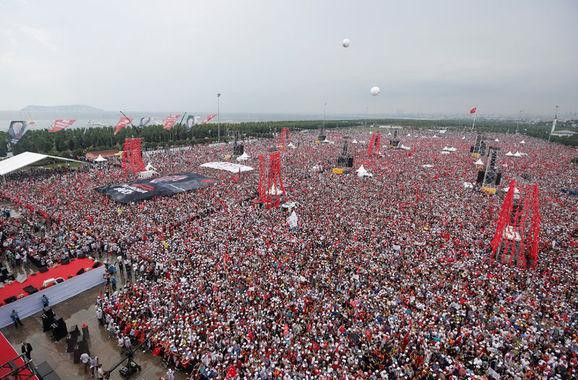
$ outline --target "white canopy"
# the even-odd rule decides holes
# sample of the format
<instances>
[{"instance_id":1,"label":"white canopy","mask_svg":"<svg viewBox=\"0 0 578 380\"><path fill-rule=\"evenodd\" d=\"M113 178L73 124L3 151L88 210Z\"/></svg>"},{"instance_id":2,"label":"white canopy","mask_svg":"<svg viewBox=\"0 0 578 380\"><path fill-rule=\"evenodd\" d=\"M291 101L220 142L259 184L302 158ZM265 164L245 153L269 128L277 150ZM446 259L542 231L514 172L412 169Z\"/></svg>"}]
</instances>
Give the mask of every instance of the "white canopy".
<instances>
[{"instance_id":1,"label":"white canopy","mask_svg":"<svg viewBox=\"0 0 578 380\"><path fill-rule=\"evenodd\" d=\"M280 206L283 208L288 209L292 209L297 207L298 205L299 207L299 203L294 201L290 201L285 203L284 203Z\"/></svg>"},{"instance_id":2,"label":"white canopy","mask_svg":"<svg viewBox=\"0 0 578 380\"><path fill-rule=\"evenodd\" d=\"M407 146L406 146L402 144L401 143L400 149L406 150L410 150L412 148Z\"/></svg>"},{"instance_id":3,"label":"white canopy","mask_svg":"<svg viewBox=\"0 0 578 380\"><path fill-rule=\"evenodd\" d=\"M278 188L273 184L269 190L267 192L268 195L282 195L283 193L283 191L282 190Z\"/></svg>"},{"instance_id":4,"label":"white canopy","mask_svg":"<svg viewBox=\"0 0 578 380\"><path fill-rule=\"evenodd\" d=\"M253 169L252 167L234 163L226 162L211 162L200 165L202 167L228 171L234 173L252 171Z\"/></svg>"},{"instance_id":5,"label":"white canopy","mask_svg":"<svg viewBox=\"0 0 578 380\"><path fill-rule=\"evenodd\" d=\"M158 174L155 170L146 170L138 173L138 178L141 179L146 179L151 178L155 175Z\"/></svg>"},{"instance_id":6,"label":"white canopy","mask_svg":"<svg viewBox=\"0 0 578 380\"><path fill-rule=\"evenodd\" d=\"M504 155L509 156L513 156L514 154L510 151L509 151Z\"/></svg>"},{"instance_id":7,"label":"white canopy","mask_svg":"<svg viewBox=\"0 0 578 380\"><path fill-rule=\"evenodd\" d=\"M523 140L519 142L522 144L525 144L525 141Z\"/></svg>"},{"instance_id":8,"label":"white canopy","mask_svg":"<svg viewBox=\"0 0 578 380\"><path fill-rule=\"evenodd\" d=\"M472 188L474 187L472 183L470 182L463 182L463 187L466 188Z\"/></svg>"},{"instance_id":9,"label":"white canopy","mask_svg":"<svg viewBox=\"0 0 578 380\"><path fill-rule=\"evenodd\" d=\"M518 151L517 151L512 155L515 157L522 157L522 154Z\"/></svg>"},{"instance_id":10,"label":"white canopy","mask_svg":"<svg viewBox=\"0 0 578 380\"><path fill-rule=\"evenodd\" d=\"M250 157L246 152L243 152L243 154L235 159L238 161L244 161L249 159Z\"/></svg>"},{"instance_id":11,"label":"white canopy","mask_svg":"<svg viewBox=\"0 0 578 380\"><path fill-rule=\"evenodd\" d=\"M475 163L474 161L474 165L484 165L483 161L482 161L480 157Z\"/></svg>"},{"instance_id":12,"label":"white canopy","mask_svg":"<svg viewBox=\"0 0 578 380\"><path fill-rule=\"evenodd\" d=\"M450 154L450 152L448 151L443 150L442 149L441 154Z\"/></svg>"},{"instance_id":13,"label":"white canopy","mask_svg":"<svg viewBox=\"0 0 578 380\"><path fill-rule=\"evenodd\" d=\"M357 144L359 142L355 139L353 139L352 142L353 144Z\"/></svg>"},{"instance_id":14,"label":"white canopy","mask_svg":"<svg viewBox=\"0 0 578 380\"><path fill-rule=\"evenodd\" d=\"M363 165L361 165L356 171L358 177L372 177L373 175L373 174L369 172L365 169Z\"/></svg>"},{"instance_id":15,"label":"white canopy","mask_svg":"<svg viewBox=\"0 0 578 380\"><path fill-rule=\"evenodd\" d=\"M442 150L450 152L453 152L457 150L455 147L450 147L444 146L444 148Z\"/></svg>"},{"instance_id":16,"label":"white canopy","mask_svg":"<svg viewBox=\"0 0 578 380\"><path fill-rule=\"evenodd\" d=\"M425 164L421 166L424 168L431 168L435 165L429 164Z\"/></svg>"},{"instance_id":17,"label":"white canopy","mask_svg":"<svg viewBox=\"0 0 578 380\"><path fill-rule=\"evenodd\" d=\"M22 153L7 159L0 161L0 175L4 175L23 168L48 158L58 160L72 162L83 163L80 161L54 156L42 154L31 152L24 152Z\"/></svg>"},{"instance_id":18,"label":"white canopy","mask_svg":"<svg viewBox=\"0 0 578 380\"><path fill-rule=\"evenodd\" d=\"M95 162L105 162L108 160L106 159L99 154L97 158L94 159Z\"/></svg>"},{"instance_id":19,"label":"white canopy","mask_svg":"<svg viewBox=\"0 0 578 380\"><path fill-rule=\"evenodd\" d=\"M498 142L499 142L499 139L497 138L493 141Z\"/></svg>"}]
</instances>

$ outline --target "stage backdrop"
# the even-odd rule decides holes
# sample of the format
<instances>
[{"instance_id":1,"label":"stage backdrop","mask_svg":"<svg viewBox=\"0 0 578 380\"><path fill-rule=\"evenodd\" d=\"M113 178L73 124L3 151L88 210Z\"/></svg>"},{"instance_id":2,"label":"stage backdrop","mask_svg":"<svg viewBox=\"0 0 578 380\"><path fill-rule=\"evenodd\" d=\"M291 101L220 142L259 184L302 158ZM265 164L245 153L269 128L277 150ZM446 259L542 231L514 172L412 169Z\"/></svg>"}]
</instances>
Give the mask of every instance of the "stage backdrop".
<instances>
[{"instance_id":1,"label":"stage backdrop","mask_svg":"<svg viewBox=\"0 0 578 380\"><path fill-rule=\"evenodd\" d=\"M89 271L44 289L13 302L0 307L0 329L13 323L10 317L12 310L16 310L22 320L42 310L42 302L41 298L44 293L47 296L51 306L55 305L91 288L104 282L103 276L105 271L105 266L103 265Z\"/></svg>"},{"instance_id":2,"label":"stage backdrop","mask_svg":"<svg viewBox=\"0 0 578 380\"><path fill-rule=\"evenodd\" d=\"M181 173L155 178L139 180L131 183L117 184L97 188L97 190L107 195L117 202L124 203L137 202L157 196L168 196L183 192L206 187L214 183L217 180L194 173Z\"/></svg>"}]
</instances>

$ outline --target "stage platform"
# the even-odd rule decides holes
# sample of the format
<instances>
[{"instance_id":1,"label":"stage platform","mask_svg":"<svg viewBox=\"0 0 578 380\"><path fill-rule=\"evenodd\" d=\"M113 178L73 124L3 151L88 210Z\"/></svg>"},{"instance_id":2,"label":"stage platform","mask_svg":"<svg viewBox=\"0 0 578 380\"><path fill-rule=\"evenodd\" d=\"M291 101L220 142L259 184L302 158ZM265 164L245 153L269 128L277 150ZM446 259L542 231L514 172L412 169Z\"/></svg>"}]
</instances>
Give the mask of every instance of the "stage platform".
<instances>
[{"instance_id":1,"label":"stage platform","mask_svg":"<svg viewBox=\"0 0 578 380\"><path fill-rule=\"evenodd\" d=\"M6 304L5 300L10 297L22 298L27 296L30 294L24 289L31 286L39 291L41 290L44 282L49 279L54 279L61 278L65 281L77 275L80 269L92 268L95 262L94 260L86 258L72 260L67 264L57 264L44 273L40 272L37 272L31 275L22 283L15 281L1 288L0 289L0 307Z\"/></svg>"},{"instance_id":2,"label":"stage platform","mask_svg":"<svg viewBox=\"0 0 578 380\"><path fill-rule=\"evenodd\" d=\"M15 374L13 371L18 368L20 368L25 365L25 362L21 356L0 331L0 379L10 378L7 375L14 374L17 379L28 379L39 380L28 368L24 367Z\"/></svg>"},{"instance_id":3,"label":"stage platform","mask_svg":"<svg viewBox=\"0 0 578 380\"><path fill-rule=\"evenodd\" d=\"M91 259L78 259L64 265L58 265L43 273L37 273L31 276L23 283L12 283L7 287L0 289L0 296L3 300L7 297L24 295L15 301L0 306L0 329L13 323L10 317L12 310L16 310L21 320L42 310L42 297L44 294L48 298L50 307L93 287L103 283L104 279L105 266L101 265L94 269L95 262ZM65 280L41 290L42 284L48 279L55 279L60 278ZM40 291L29 294L23 289L29 286L33 286ZM82 269L83 273L79 274Z\"/></svg>"}]
</instances>

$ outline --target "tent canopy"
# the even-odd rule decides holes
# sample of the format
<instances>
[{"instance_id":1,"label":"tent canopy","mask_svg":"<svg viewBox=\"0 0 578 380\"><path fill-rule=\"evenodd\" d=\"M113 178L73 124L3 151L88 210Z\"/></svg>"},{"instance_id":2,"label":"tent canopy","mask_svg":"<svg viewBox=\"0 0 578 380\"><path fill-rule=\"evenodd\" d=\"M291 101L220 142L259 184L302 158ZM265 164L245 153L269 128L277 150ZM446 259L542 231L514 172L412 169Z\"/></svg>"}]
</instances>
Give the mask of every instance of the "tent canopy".
<instances>
[{"instance_id":1,"label":"tent canopy","mask_svg":"<svg viewBox=\"0 0 578 380\"><path fill-rule=\"evenodd\" d=\"M21 169L25 167L39 162L46 159L50 159L70 162L83 163L83 162L71 159L61 157L53 156L31 152L24 152L22 153L7 159L0 161L0 175L5 175L17 170Z\"/></svg>"},{"instance_id":2,"label":"tent canopy","mask_svg":"<svg viewBox=\"0 0 578 380\"><path fill-rule=\"evenodd\" d=\"M202 167L228 171L234 173L252 171L253 169L252 167L228 162L211 162L200 165Z\"/></svg>"}]
</instances>

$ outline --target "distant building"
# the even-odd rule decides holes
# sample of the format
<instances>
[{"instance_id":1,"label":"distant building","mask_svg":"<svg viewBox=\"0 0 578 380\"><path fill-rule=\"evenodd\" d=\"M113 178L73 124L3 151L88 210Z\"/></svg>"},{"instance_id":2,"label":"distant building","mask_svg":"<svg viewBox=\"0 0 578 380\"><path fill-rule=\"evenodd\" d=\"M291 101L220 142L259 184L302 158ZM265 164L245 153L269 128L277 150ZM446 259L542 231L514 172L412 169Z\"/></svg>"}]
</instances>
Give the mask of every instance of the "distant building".
<instances>
[{"instance_id":1,"label":"distant building","mask_svg":"<svg viewBox=\"0 0 578 380\"><path fill-rule=\"evenodd\" d=\"M565 130L558 130L552 133L553 136L564 137L568 137L572 136L577 133L575 131Z\"/></svg>"}]
</instances>

